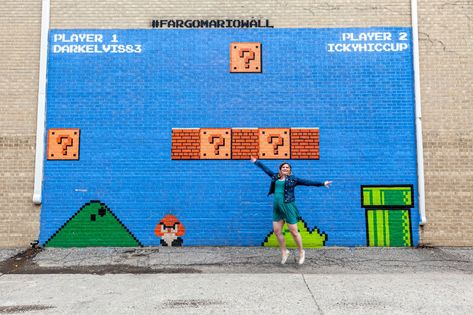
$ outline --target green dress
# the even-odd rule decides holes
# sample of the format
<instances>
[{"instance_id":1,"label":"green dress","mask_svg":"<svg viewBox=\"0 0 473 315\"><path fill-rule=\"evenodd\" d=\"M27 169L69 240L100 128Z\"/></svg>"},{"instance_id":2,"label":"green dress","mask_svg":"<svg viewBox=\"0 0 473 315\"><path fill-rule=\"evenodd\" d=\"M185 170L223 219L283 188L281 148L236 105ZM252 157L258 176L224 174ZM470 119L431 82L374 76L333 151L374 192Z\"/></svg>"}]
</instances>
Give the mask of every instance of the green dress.
<instances>
[{"instance_id":1,"label":"green dress","mask_svg":"<svg viewBox=\"0 0 473 315\"><path fill-rule=\"evenodd\" d=\"M275 189L273 207L273 221L277 222L283 220L289 224L296 224L300 216L297 208L295 202L285 203L284 200L284 192L285 180L277 180L275 184Z\"/></svg>"}]
</instances>

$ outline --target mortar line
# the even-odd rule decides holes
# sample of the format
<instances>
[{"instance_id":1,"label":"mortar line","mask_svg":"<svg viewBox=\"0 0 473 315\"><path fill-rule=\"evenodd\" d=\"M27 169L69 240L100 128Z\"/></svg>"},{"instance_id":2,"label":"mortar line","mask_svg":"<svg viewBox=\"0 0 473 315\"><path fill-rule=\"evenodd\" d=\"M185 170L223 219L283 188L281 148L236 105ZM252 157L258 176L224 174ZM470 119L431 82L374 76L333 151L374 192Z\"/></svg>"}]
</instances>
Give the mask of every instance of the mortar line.
<instances>
[{"instance_id":1,"label":"mortar line","mask_svg":"<svg viewBox=\"0 0 473 315\"><path fill-rule=\"evenodd\" d=\"M320 306L317 302L313 293L308 285L308 284L303 273L301 273L301 275L306 286L315 304L316 305L319 312L319 313L323 315L324 314Z\"/></svg>"}]
</instances>

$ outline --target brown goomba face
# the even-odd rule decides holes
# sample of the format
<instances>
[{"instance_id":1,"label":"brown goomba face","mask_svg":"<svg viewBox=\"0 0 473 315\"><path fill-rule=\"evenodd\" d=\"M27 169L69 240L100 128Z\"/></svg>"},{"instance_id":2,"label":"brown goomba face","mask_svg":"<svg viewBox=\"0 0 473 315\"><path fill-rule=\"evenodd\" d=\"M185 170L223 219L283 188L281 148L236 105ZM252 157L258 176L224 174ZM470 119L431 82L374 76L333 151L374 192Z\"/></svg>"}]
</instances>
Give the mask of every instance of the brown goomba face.
<instances>
[{"instance_id":1,"label":"brown goomba face","mask_svg":"<svg viewBox=\"0 0 473 315\"><path fill-rule=\"evenodd\" d=\"M185 234L185 229L181 222L172 214L168 214L164 216L156 226L154 230L155 235L161 238L160 243L164 246L182 246L183 241L181 237Z\"/></svg>"}]
</instances>

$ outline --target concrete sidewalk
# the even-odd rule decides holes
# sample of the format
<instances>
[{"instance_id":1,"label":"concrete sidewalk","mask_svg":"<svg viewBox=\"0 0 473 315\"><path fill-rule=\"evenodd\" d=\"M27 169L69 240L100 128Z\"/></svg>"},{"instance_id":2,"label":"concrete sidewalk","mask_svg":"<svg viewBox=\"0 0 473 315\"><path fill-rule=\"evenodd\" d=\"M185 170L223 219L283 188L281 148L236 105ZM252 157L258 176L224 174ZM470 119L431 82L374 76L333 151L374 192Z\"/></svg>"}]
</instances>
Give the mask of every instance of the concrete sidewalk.
<instances>
[{"instance_id":1,"label":"concrete sidewalk","mask_svg":"<svg viewBox=\"0 0 473 315\"><path fill-rule=\"evenodd\" d=\"M66 249L50 248L42 250L37 249L19 250L0 250L0 273L151 273L299 273L316 274L349 273L357 274L366 273L447 272L473 274L473 248L334 248L306 249L306 263L301 266L297 265L296 251L291 249L291 255L286 265L280 265L280 252L274 248L251 247L156 247L154 248L78 248Z\"/></svg>"},{"instance_id":2,"label":"concrete sidewalk","mask_svg":"<svg viewBox=\"0 0 473 315\"><path fill-rule=\"evenodd\" d=\"M40 314L225 314L382 314L471 314L473 309L472 275L431 273L415 274L277 274L108 274L104 276L84 274L3 275L0 279L0 313L18 313L27 310Z\"/></svg>"},{"instance_id":3,"label":"concrete sidewalk","mask_svg":"<svg viewBox=\"0 0 473 315\"><path fill-rule=\"evenodd\" d=\"M274 314L473 314L473 248L326 248L307 250L307 263L299 267L293 255L287 265L280 266L278 249L258 248L201 247L161 248L103 248L26 250L0 250L0 313L14 314L27 312L35 314L169 314L259 314L263 312Z\"/></svg>"}]
</instances>

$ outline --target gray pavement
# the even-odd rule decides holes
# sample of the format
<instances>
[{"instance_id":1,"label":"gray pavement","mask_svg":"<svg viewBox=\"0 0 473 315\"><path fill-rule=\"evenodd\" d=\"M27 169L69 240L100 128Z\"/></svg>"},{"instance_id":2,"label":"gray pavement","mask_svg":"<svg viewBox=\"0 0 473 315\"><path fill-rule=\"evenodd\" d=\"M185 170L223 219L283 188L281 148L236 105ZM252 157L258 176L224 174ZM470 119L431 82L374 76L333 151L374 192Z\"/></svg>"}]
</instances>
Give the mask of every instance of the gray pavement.
<instances>
[{"instance_id":1,"label":"gray pavement","mask_svg":"<svg viewBox=\"0 0 473 315\"><path fill-rule=\"evenodd\" d=\"M18 248L11 248L9 249L0 249L0 262L2 262L20 253L26 249Z\"/></svg>"},{"instance_id":2,"label":"gray pavement","mask_svg":"<svg viewBox=\"0 0 473 315\"><path fill-rule=\"evenodd\" d=\"M28 259L29 263L23 265L23 270L18 270L19 273L119 273L127 272L136 273L182 272L187 273L309 273L316 274L339 273L358 273L455 272L473 274L473 248L368 248L364 247L348 248L339 248L331 247L306 250L306 263L300 267L296 263L296 251L292 250L287 264L283 266L279 264L280 258L279 250L274 248L252 247L156 247L154 248L85 248L63 249L48 249L33 253Z\"/></svg>"},{"instance_id":3,"label":"gray pavement","mask_svg":"<svg viewBox=\"0 0 473 315\"><path fill-rule=\"evenodd\" d=\"M0 314L30 313L35 314L148 314L152 313L175 314L231 314L267 312L273 314L299 313L305 314L473 314L473 248L326 248L307 250L307 263L299 267L293 254L287 265L280 266L278 249L223 247L200 247L160 248L102 248L27 250L0 250Z\"/></svg>"}]
</instances>

